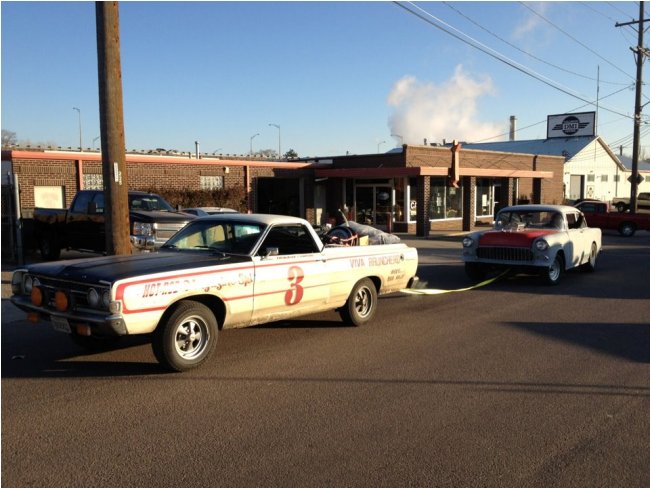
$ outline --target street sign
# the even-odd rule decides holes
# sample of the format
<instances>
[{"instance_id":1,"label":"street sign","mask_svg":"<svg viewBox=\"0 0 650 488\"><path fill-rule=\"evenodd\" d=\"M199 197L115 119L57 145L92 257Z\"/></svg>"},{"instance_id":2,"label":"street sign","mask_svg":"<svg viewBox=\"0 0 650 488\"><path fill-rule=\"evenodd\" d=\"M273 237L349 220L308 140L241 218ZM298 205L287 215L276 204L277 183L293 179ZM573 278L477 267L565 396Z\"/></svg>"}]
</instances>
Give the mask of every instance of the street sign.
<instances>
[{"instance_id":1,"label":"street sign","mask_svg":"<svg viewBox=\"0 0 650 488\"><path fill-rule=\"evenodd\" d=\"M643 182L644 181L644 177L640 174L637 174L637 178L636 179L637 185ZM631 183L633 182L633 178L632 175L628 177L627 180Z\"/></svg>"}]
</instances>

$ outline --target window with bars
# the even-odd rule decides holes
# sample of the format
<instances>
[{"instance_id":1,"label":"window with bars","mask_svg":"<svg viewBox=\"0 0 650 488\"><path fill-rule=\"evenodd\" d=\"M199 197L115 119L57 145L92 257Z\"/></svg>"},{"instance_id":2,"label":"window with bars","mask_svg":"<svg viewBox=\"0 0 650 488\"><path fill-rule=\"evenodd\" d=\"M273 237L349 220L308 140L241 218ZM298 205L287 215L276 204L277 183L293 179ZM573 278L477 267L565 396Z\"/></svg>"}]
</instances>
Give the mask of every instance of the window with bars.
<instances>
[{"instance_id":1,"label":"window with bars","mask_svg":"<svg viewBox=\"0 0 650 488\"><path fill-rule=\"evenodd\" d=\"M209 190L222 189L224 185L224 180L223 176L205 176L201 175L200 178L200 189L205 190Z\"/></svg>"},{"instance_id":2,"label":"window with bars","mask_svg":"<svg viewBox=\"0 0 650 488\"><path fill-rule=\"evenodd\" d=\"M86 172L83 176L83 189L88 190L103 190L103 177L101 173L93 174L86 174Z\"/></svg>"}]
</instances>

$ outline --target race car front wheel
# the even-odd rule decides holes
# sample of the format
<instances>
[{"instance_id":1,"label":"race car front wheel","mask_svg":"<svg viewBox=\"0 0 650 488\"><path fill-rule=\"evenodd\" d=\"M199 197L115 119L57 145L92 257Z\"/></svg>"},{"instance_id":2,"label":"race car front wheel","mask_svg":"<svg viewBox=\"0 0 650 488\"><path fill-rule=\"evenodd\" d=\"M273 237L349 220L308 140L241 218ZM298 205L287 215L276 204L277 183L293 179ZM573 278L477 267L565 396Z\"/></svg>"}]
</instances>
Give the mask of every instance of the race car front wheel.
<instances>
[{"instance_id":1,"label":"race car front wheel","mask_svg":"<svg viewBox=\"0 0 650 488\"><path fill-rule=\"evenodd\" d=\"M167 368L174 371L184 371L195 368L208 360L214 351L218 335L218 323L212 311L206 306L198 302L188 300L180 302L172 312L163 319L154 333L152 344L154 354L160 363Z\"/></svg>"}]
</instances>

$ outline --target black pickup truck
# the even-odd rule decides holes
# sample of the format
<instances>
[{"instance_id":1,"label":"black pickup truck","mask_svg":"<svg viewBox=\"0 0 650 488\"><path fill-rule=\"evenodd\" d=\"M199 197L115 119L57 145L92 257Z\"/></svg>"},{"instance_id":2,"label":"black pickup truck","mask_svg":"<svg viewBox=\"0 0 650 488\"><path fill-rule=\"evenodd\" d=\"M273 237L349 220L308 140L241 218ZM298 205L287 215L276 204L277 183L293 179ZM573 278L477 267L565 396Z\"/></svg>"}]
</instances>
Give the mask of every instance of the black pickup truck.
<instances>
[{"instance_id":1,"label":"black pickup truck","mask_svg":"<svg viewBox=\"0 0 650 488\"><path fill-rule=\"evenodd\" d=\"M102 253L106 250L105 239L104 194L102 190L83 190L76 194L69 209L56 209L34 208L34 229L36 241L43 258L49 260L58 259L62 249L69 249ZM158 248L195 216L177 211L159 195L144 192L128 191L130 236L131 244L135 250L153 250Z\"/></svg>"}]
</instances>

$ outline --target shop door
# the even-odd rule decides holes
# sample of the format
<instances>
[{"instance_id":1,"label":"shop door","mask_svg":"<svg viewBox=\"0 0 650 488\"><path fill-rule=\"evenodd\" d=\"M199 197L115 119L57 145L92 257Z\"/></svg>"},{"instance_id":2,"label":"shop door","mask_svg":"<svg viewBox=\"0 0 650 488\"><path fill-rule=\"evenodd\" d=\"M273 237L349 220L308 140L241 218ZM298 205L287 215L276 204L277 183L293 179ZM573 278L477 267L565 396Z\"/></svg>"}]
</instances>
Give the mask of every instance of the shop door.
<instances>
[{"instance_id":1,"label":"shop door","mask_svg":"<svg viewBox=\"0 0 650 488\"><path fill-rule=\"evenodd\" d=\"M388 230L392 229L393 190L391 186L370 185L366 186L356 186L356 196L355 203L356 213L355 218L357 222L365 225L369 225L382 230Z\"/></svg>"}]
</instances>

